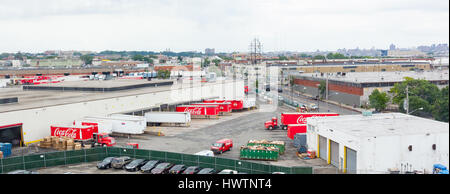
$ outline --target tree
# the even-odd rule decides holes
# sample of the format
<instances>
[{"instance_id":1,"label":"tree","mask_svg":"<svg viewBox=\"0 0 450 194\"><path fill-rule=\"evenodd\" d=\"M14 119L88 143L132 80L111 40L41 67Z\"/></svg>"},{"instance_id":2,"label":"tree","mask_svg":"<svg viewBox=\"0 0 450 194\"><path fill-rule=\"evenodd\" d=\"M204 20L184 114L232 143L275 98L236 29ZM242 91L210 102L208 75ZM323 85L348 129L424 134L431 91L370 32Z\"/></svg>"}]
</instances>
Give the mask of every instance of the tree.
<instances>
[{"instance_id":1,"label":"tree","mask_svg":"<svg viewBox=\"0 0 450 194\"><path fill-rule=\"evenodd\" d=\"M403 112L406 112L406 108L403 105L404 100L406 97L406 88L408 85L409 106L409 110L414 110L418 108L423 108L422 112L427 113L431 113L432 106L438 98L440 92L437 86L428 81L424 80L415 79L407 77L405 77L405 81L400 83L396 83L392 89L388 92L392 93L393 98L392 99L393 103L398 104L400 108Z\"/></svg>"},{"instance_id":2,"label":"tree","mask_svg":"<svg viewBox=\"0 0 450 194\"><path fill-rule=\"evenodd\" d=\"M315 59L321 60L325 59L325 56L321 55L317 55L312 58Z\"/></svg>"},{"instance_id":3,"label":"tree","mask_svg":"<svg viewBox=\"0 0 450 194\"><path fill-rule=\"evenodd\" d=\"M278 59L281 60L287 60L289 59L285 56L280 56L282 55L278 56Z\"/></svg>"},{"instance_id":4,"label":"tree","mask_svg":"<svg viewBox=\"0 0 450 194\"><path fill-rule=\"evenodd\" d=\"M219 59L213 59L212 61L217 67L218 65L221 61L220 59Z\"/></svg>"},{"instance_id":5,"label":"tree","mask_svg":"<svg viewBox=\"0 0 450 194\"><path fill-rule=\"evenodd\" d=\"M432 109L433 109L432 114L435 119L440 121L449 122L449 86L445 86L447 87L441 89L439 96L435 103L433 104Z\"/></svg>"},{"instance_id":6,"label":"tree","mask_svg":"<svg viewBox=\"0 0 450 194\"><path fill-rule=\"evenodd\" d=\"M82 55L80 58L84 63L86 65L92 64L93 56L89 55Z\"/></svg>"},{"instance_id":7,"label":"tree","mask_svg":"<svg viewBox=\"0 0 450 194\"><path fill-rule=\"evenodd\" d=\"M377 89L375 89L371 94L369 97L370 106L371 108L375 108L376 111L380 111L385 110L386 107L388 102L389 102L389 97L386 92L382 92L382 93Z\"/></svg>"},{"instance_id":8,"label":"tree","mask_svg":"<svg viewBox=\"0 0 450 194\"><path fill-rule=\"evenodd\" d=\"M320 85L318 87L319 91L320 95L319 93L321 99L323 99L324 94L325 96L326 88L326 82L322 80L321 82L320 80Z\"/></svg>"},{"instance_id":9,"label":"tree","mask_svg":"<svg viewBox=\"0 0 450 194\"><path fill-rule=\"evenodd\" d=\"M135 61L144 61L144 56L139 54L135 55L131 58Z\"/></svg>"},{"instance_id":10,"label":"tree","mask_svg":"<svg viewBox=\"0 0 450 194\"><path fill-rule=\"evenodd\" d=\"M157 74L157 78L164 79L166 79L170 77L170 75L171 71L169 70L158 70Z\"/></svg>"},{"instance_id":11,"label":"tree","mask_svg":"<svg viewBox=\"0 0 450 194\"><path fill-rule=\"evenodd\" d=\"M206 66L209 66L210 64L210 62L208 58L205 58L203 63L205 67Z\"/></svg>"}]
</instances>

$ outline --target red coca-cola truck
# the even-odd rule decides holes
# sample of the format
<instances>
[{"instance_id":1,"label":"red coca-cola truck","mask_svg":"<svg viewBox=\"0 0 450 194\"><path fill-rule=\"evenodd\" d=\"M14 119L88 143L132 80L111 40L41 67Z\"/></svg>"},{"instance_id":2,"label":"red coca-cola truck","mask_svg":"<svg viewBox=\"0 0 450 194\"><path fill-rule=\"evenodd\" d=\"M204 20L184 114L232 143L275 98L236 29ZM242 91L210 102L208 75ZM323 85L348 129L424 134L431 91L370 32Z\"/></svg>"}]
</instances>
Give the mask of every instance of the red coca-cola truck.
<instances>
[{"instance_id":1,"label":"red coca-cola truck","mask_svg":"<svg viewBox=\"0 0 450 194\"><path fill-rule=\"evenodd\" d=\"M316 117L335 116L339 116L339 114L335 113L300 113L297 112L293 113L281 113L281 123L282 124L278 125L277 118L275 117L270 121L266 121L265 124L265 128L268 129L275 129L279 128L283 130L287 130L289 124L306 124L306 118L311 117Z\"/></svg>"},{"instance_id":2,"label":"red coca-cola truck","mask_svg":"<svg viewBox=\"0 0 450 194\"><path fill-rule=\"evenodd\" d=\"M231 113L232 111L232 106L230 102L224 102L220 103L218 102L210 103L205 102L201 103L194 103L190 105L218 105L219 107L219 114L222 115L227 115Z\"/></svg>"},{"instance_id":3,"label":"red coca-cola truck","mask_svg":"<svg viewBox=\"0 0 450 194\"><path fill-rule=\"evenodd\" d=\"M116 145L115 139L107 134L105 133L97 133L94 126L50 126L51 130L51 136L66 137L68 137L73 138L76 142L80 142L83 144L90 144L94 146L108 146L108 147Z\"/></svg>"},{"instance_id":4,"label":"red coca-cola truck","mask_svg":"<svg viewBox=\"0 0 450 194\"><path fill-rule=\"evenodd\" d=\"M176 107L176 112L190 112L191 116L191 118L218 118L219 112L219 106L217 105L182 105Z\"/></svg>"}]
</instances>

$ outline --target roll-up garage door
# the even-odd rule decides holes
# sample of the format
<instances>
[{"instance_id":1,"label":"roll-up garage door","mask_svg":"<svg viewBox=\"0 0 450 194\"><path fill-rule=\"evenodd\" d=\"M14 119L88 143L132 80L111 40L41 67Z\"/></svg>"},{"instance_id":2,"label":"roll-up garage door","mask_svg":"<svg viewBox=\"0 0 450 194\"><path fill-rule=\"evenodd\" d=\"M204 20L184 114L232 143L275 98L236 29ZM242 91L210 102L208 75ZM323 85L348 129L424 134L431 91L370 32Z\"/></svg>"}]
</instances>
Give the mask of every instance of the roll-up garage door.
<instances>
[{"instance_id":1,"label":"roll-up garage door","mask_svg":"<svg viewBox=\"0 0 450 194\"><path fill-rule=\"evenodd\" d=\"M327 143L327 139L325 137L319 136L319 144L320 158L325 159L323 160L327 160L327 148L328 150Z\"/></svg>"},{"instance_id":2,"label":"roll-up garage door","mask_svg":"<svg viewBox=\"0 0 450 194\"><path fill-rule=\"evenodd\" d=\"M350 174L356 174L357 172L357 153L356 151L349 148L346 148L346 172Z\"/></svg>"},{"instance_id":3,"label":"roll-up garage door","mask_svg":"<svg viewBox=\"0 0 450 194\"><path fill-rule=\"evenodd\" d=\"M330 141L330 152L331 164L336 167L339 167L339 144L333 141Z\"/></svg>"},{"instance_id":4,"label":"roll-up garage door","mask_svg":"<svg viewBox=\"0 0 450 194\"><path fill-rule=\"evenodd\" d=\"M20 124L16 124L0 126L0 142L5 143L11 143L13 147L14 146L22 146L22 123L18 123Z\"/></svg>"}]
</instances>

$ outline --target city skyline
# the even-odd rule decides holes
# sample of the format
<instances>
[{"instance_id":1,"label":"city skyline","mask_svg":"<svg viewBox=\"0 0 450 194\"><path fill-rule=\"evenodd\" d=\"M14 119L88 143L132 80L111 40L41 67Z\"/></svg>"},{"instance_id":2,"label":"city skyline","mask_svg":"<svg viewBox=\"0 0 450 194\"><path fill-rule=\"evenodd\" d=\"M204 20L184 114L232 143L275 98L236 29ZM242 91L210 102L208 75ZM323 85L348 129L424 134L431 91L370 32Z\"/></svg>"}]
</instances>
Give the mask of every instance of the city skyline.
<instances>
[{"instance_id":1,"label":"city skyline","mask_svg":"<svg viewBox=\"0 0 450 194\"><path fill-rule=\"evenodd\" d=\"M34 1L18 1L4 0L0 6L0 25L7 26L0 37L0 52L28 52L35 53L50 50L88 50L97 52L105 50L129 50L163 51L169 48L173 52L190 51L203 52L205 48L215 48L216 53L247 52L251 39L258 37L263 44L263 52L290 51L298 52L333 51L344 48L377 49L388 49L390 44L395 44L399 48L409 48L423 45L448 44L449 24L448 1L387 1L363 2L350 0L337 2L333 1L301 2L288 0L276 1L223 1L144 1L110 0L90 1L86 0L77 2L48 0Z\"/></svg>"}]
</instances>

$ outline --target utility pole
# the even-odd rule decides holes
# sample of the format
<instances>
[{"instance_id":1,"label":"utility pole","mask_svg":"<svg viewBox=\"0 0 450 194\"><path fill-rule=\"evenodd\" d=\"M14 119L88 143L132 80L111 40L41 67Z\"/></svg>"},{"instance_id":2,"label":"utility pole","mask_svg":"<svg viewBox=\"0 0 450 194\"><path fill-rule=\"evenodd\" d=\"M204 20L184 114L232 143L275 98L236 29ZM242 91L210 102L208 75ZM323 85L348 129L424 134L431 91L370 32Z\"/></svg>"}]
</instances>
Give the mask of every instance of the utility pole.
<instances>
[{"instance_id":1,"label":"utility pole","mask_svg":"<svg viewBox=\"0 0 450 194\"><path fill-rule=\"evenodd\" d=\"M409 94L408 89L408 84L406 87L406 101L404 103L405 108L406 112L406 114L409 114L409 96L408 92Z\"/></svg>"}]
</instances>

